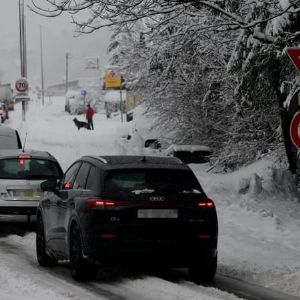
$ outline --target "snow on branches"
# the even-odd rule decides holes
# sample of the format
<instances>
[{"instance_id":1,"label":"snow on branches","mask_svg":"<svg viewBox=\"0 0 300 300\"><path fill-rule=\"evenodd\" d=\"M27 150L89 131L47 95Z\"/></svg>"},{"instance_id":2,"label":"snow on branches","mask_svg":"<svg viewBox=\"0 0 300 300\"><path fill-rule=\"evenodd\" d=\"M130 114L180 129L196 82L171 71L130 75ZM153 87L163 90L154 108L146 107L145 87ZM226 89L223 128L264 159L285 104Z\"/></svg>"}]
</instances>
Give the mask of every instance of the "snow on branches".
<instances>
[{"instance_id":1,"label":"snow on branches","mask_svg":"<svg viewBox=\"0 0 300 300\"><path fill-rule=\"evenodd\" d=\"M104 27L111 27L114 33L109 50L112 63L121 66L128 88L137 90L149 107L149 111L159 116L161 127L169 131L169 135L177 142L194 143L200 141L212 147L222 163L232 166L250 162L280 145L280 116L278 112L287 95L280 88L283 82L292 80L295 75L287 62L284 51L285 47L299 44L300 34L300 0L126 0L32 0L31 9L41 15L53 17L63 13L70 13L78 33L89 33Z\"/></svg>"}]
</instances>

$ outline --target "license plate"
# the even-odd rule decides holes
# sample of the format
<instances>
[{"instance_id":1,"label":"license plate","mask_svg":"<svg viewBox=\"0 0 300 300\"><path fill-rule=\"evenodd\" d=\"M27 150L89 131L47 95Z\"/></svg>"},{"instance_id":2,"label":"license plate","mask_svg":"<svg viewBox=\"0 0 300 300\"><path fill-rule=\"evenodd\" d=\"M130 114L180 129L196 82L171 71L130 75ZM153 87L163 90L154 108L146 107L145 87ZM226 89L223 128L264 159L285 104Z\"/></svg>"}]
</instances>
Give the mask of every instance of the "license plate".
<instances>
[{"instance_id":1,"label":"license plate","mask_svg":"<svg viewBox=\"0 0 300 300\"><path fill-rule=\"evenodd\" d=\"M13 197L26 197L39 198L41 195L41 191L37 190L14 190L10 192Z\"/></svg>"},{"instance_id":2,"label":"license plate","mask_svg":"<svg viewBox=\"0 0 300 300\"><path fill-rule=\"evenodd\" d=\"M178 218L178 210L176 209L138 209L138 218Z\"/></svg>"}]
</instances>

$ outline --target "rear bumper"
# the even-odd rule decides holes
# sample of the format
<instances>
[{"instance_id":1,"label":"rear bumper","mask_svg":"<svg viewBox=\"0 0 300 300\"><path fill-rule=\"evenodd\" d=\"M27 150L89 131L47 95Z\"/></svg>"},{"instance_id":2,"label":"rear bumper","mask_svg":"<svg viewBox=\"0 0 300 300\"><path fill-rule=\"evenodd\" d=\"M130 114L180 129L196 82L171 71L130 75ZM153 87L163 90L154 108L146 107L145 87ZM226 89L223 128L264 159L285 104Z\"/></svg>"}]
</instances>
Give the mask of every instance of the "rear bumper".
<instances>
[{"instance_id":1,"label":"rear bumper","mask_svg":"<svg viewBox=\"0 0 300 300\"><path fill-rule=\"evenodd\" d=\"M19 201L13 200L9 201L5 200L0 200L0 214L5 215L36 215L37 208L39 201Z\"/></svg>"},{"instance_id":2,"label":"rear bumper","mask_svg":"<svg viewBox=\"0 0 300 300\"><path fill-rule=\"evenodd\" d=\"M87 247L85 253L87 258L91 260L100 262L101 264L110 266L130 263L158 265L162 265L176 267L185 267L196 260L198 261L212 259L217 255L217 241L193 241L157 240L116 240L114 241L99 241L95 243L93 247Z\"/></svg>"}]
</instances>

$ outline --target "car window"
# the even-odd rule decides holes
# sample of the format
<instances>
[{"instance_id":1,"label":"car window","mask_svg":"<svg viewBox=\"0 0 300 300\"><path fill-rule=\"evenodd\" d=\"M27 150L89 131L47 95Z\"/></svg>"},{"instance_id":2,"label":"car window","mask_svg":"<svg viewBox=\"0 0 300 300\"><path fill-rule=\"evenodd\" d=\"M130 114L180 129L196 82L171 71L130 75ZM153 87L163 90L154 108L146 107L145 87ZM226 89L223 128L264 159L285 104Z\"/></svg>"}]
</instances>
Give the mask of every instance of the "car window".
<instances>
[{"instance_id":1,"label":"car window","mask_svg":"<svg viewBox=\"0 0 300 300\"><path fill-rule=\"evenodd\" d=\"M49 160L40 159L16 158L11 158L7 159L0 159L0 179L29 179L27 180L34 179L40 180L51 179L58 179L61 175L61 169L57 163Z\"/></svg>"},{"instance_id":2,"label":"car window","mask_svg":"<svg viewBox=\"0 0 300 300\"><path fill-rule=\"evenodd\" d=\"M115 171L106 177L105 182L105 191L109 193L122 192L128 192L139 193L144 191L151 192L158 192L162 191L169 192L187 192L204 193L194 174L190 171L186 170L162 169L144 169L142 170L123 170Z\"/></svg>"},{"instance_id":3,"label":"car window","mask_svg":"<svg viewBox=\"0 0 300 300\"><path fill-rule=\"evenodd\" d=\"M73 188L73 184L75 179L75 177L81 164L81 162L78 162L71 166L66 172L60 184L59 183L59 188L62 189L71 189Z\"/></svg>"},{"instance_id":4,"label":"car window","mask_svg":"<svg viewBox=\"0 0 300 300\"><path fill-rule=\"evenodd\" d=\"M99 189L100 179L100 174L98 169L94 166L92 166L88 175L86 186L86 190L87 189L91 190L96 193Z\"/></svg>"},{"instance_id":5,"label":"car window","mask_svg":"<svg viewBox=\"0 0 300 300\"><path fill-rule=\"evenodd\" d=\"M85 162L81 164L81 166L74 181L73 188L76 189L84 189L85 187L86 182L87 178L90 168L90 164Z\"/></svg>"}]
</instances>

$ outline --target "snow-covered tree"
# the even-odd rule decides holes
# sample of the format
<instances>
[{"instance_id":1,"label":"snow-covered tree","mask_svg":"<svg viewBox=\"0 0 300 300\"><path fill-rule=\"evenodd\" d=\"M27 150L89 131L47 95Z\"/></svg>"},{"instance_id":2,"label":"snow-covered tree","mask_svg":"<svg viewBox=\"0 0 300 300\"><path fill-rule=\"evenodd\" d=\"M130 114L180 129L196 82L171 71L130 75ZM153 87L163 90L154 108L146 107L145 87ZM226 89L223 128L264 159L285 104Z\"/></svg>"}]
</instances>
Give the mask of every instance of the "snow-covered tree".
<instances>
[{"instance_id":1,"label":"snow-covered tree","mask_svg":"<svg viewBox=\"0 0 300 300\"><path fill-rule=\"evenodd\" d=\"M288 61L284 49L288 46L297 45L300 36L299 25L300 0L208 0L204 1L198 0L120 0L112 1L92 0L49 0L43 1L33 0L32 9L45 16L55 16L65 12L71 13L78 33L88 33L100 28L112 26L115 34L110 49L113 61L122 67L127 81L143 95L144 100L151 104L149 108L160 115L161 125L169 129L180 128L182 133L176 132L176 139L186 142L202 141L218 149L218 155L226 165L233 166L251 161L263 153L275 148L280 144L280 115L286 145L289 150L290 143L287 132L288 121L284 113L283 103L288 95L281 88L283 82L294 81L296 75ZM288 151L288 156L292 162L291 156Z\"/></svg>"}]
</instances>

